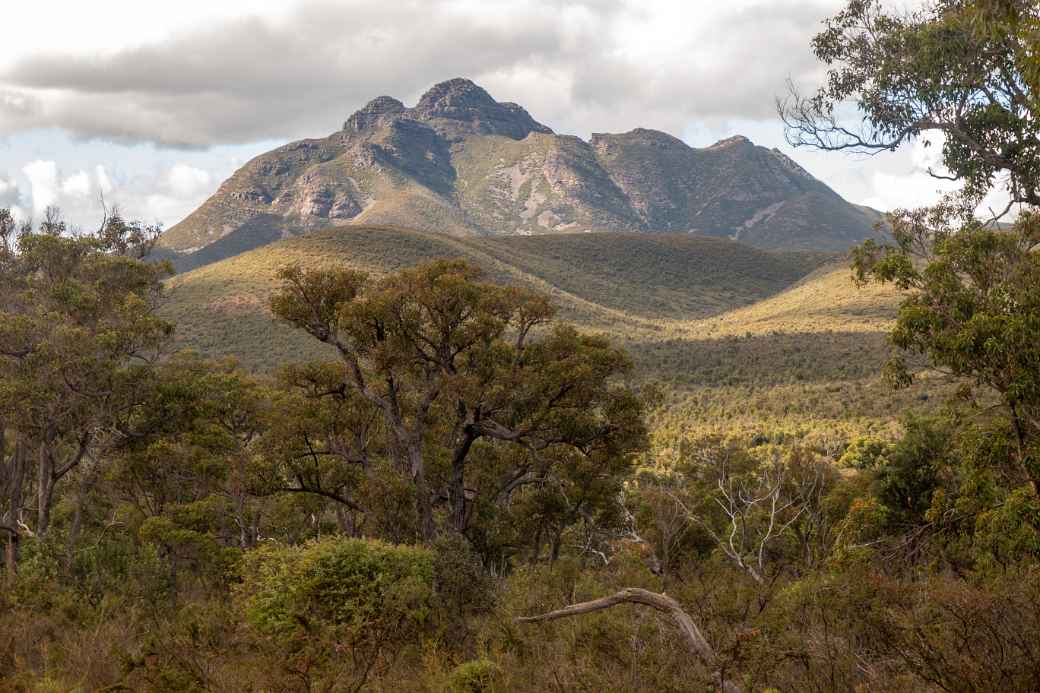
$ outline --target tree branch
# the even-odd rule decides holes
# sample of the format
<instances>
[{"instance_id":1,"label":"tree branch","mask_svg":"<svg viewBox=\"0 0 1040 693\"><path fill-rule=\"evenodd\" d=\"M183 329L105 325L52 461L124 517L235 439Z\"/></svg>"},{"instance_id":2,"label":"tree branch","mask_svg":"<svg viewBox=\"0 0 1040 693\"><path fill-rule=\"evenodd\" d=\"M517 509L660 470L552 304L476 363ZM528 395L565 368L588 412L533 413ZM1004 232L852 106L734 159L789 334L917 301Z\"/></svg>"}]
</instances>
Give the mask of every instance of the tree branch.
<instances>
[{"instance_id":1,"label":"tree branch","mask_svg":"<svg viewBox=\"0 0 1040 693\"><path fill-rule=\"evenodd\" d=\"M679 628L690 651L706 666L711 670L714 679L724 693L742 693L742 688L736 683L726 678L723 670L719 665L717 655L692 619L681 607L676 600L666 595L639 588L626 588L614 594L606 597L575 604L544 614L517 618L517 622L526 623L543 622L590 613L626 603L645 605L669 615Z\"/></svg>"}]
</instances>

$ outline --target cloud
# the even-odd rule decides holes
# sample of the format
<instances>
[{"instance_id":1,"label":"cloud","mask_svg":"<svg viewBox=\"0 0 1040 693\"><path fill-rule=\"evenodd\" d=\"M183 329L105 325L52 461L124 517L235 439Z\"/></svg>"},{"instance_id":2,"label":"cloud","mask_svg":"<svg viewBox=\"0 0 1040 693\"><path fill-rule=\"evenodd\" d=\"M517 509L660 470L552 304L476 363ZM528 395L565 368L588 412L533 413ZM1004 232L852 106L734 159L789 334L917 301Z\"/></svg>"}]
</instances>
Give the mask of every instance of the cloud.
<instances>
[{"instance_id":1,"label":"cloud","mask_svg":"<svg viewBox=\"0 0 1040 693\"><path fill-rule=\"evenodd\" d=\"M871 193L865 204L882 210L909 209L927 206L938 202L943 195L959 190L962 183L932 176L949 175L949 171L943 164L943 147L946 139L943 133L933 131L914 141L906 153L909 163L907 171L896 172L877 170L870 175ZM1004 210L1010 198L1005 190L996 185L983 199L976 212L980 217L987 218Z\"/></svg>"},{"instance_id":2,"label":"cloud","mask_svg":"<svg viewBox=\"0 0 1040 693\"><path fill-rule=\"evenodd\" d=\"M0 207L10 208L18 218L41 217L47 206L56 205L75 228L86 228L96 224L102 217L101 195L108 206L117 205L124 214L148 223L179 220L196 208L212 191L213 175L208 171L182 163L126 177L113 178L106 167L100 164L65 176L55 160L35 160L20 168L27 186L20 186L17 177L0 175Z\"/></svg>"},{"instance_id":3,"label":"cloud","mask_svg":"<svg viewBox=\"0 0 1040 693\"><path fill-rule=\"evenodd\" d=\"M91 181L86 171L81 171L64 179L61 184L61 191L63 195L78 197L85 197L89 195L91 188Z\"/></svg>"},{"instance_id":4,"label":"cloud","mask_svg":"<svg viewBox=\"0 0 1040 693\"><path fill-rule=\"evenodd\" d=\"M5 176L0 176L0 208L8 208L18 204L21 198L21 194L17 182L13 177Z\"/></svg>"},{"instance_id":5,"label":"cloud","mask_svg":"<svg viewBox=\"0 0 1040 693\"><path fill-rule=\"evenodd\" d=\"M30 185L33 215L40 215L47 207L56 203L58 199L60 187L59 182L58 168L56 162L52 161L37 160L23 166L22 171L28 180Z\"/></svg>"},{"instance_id":6,"label":"cloud","mask_svg":"<svg viewBox=\"0 0 1040 693\"><path fill-rule=\"evenodd\" d=\"M178 197L190 197L211 190L212 176L206 171L183 163L179 163L172 167L166 177L169 189Z\"/></svg>"},{"instance_id":7,"label":"cloud","mask_svg":"<svg viewBox=\"0 0 1040 693\"><path fill-rule=\"evenodd\" d=\"M95 179L98 190L103 194L109 194L114 188L112 181L106 169L103 165L99 164L95 166Z\"/></svg>"},{"instance_id":8,"label":"cloud","mask_svg":"<svg viewBox=\"0 0 1040 693\"><path fill-rule=\"evenodd\" d=\"M839 0L728 3L725 7L681 0L660 0L651 9L635 0L425 1L349 0L335 3L305 2L282 16L242 16L152 42L101 53L40 53L23 56L0 73L0 133L42 126L63 127L79 137L187 148L326 134L369 99L384 93L412 100L433 83L455 76L467 76L487 87L497 99L520 102L540 120L566 133L654 126L676 132L693 119L772 118L773 96L783 91L786 77L809 81L819 73L807 42L822 20L840 6Z\"/></svg>"}]
</instances>

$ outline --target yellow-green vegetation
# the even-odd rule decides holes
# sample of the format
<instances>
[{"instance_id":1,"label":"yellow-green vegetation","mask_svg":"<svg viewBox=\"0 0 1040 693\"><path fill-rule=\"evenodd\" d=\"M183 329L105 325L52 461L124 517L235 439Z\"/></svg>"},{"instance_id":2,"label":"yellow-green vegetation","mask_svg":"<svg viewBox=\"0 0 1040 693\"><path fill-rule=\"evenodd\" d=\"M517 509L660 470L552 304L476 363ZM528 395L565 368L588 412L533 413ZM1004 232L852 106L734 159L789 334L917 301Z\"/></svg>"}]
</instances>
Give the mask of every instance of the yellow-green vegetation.
<instances>
[{"instance_id":1,"label":"yellow-green vegetation","mask_svg":"<svg viewBox=\"0 0 1040 693\"><path fill-rule=\"evenodd\" d=\"M828 333L862 333L866 334L888 332L895 318L899 294L893 287L875 284L856 285L846 262L832 262L816 269L781 292L748 306L729 311L721 315L694 322L687 327L708 337L781 333L821 334Z\"/></svg>"},{"instance_id":2,"label":"yellow-green vegetation","mask_svg":"<svg viewBox=\"0 0 1040 693\"><path fill-rule=\"evenodd\" d=\"M234 355L251 370L266 371L297 355L318 353L312 343L272 320L266 303L277 282L277 270L286 265L349 267L379 276L435 258L464 258L483 268L494 282L530 287L548 293L566 318L593 330L607 330L656 342L672 333L693 334L683 319L716 315L770 296L803 277L830 256L807 253L774 253L751 248L725 240L686 235L594 234L499 238L461 238L396 228L345 226L274 244L175 277L168 282L168 301L161 311L178 323L178 343L209 355Z\"/></svg>"},{"instance_id":3,"label":"yellow-green vegetation","mask_svg":"<svg viewBox=\"0 0 1040 693\"><path fill-rule=\"evenodd\" d=\"M847 266L830 254L762 251L725 240L690 235L595 233L524 237L459 238L392 227L347 226L283 241L172 278L162 313L177 324L177 343L212 357L232 356L253 372L270 372L286 362L330 356L332 350L273 318L267 305L281 267L295 262L304 267L347 267L380 276L435 258L463 257L483 268L493 282L529 287L547 293L565 318L592 332L603 332L627 346L637 365L635 378L660 382L669 393L667 420L696 422L697 431L772 428L797 431L829 429L858 431L890 426L891 414L912 404L926 404L917 388L894 393L878 374L889 351L885 336L894 318L898 296L892 289L876 286L857 287Z\"/></svg>"}]
</instances>

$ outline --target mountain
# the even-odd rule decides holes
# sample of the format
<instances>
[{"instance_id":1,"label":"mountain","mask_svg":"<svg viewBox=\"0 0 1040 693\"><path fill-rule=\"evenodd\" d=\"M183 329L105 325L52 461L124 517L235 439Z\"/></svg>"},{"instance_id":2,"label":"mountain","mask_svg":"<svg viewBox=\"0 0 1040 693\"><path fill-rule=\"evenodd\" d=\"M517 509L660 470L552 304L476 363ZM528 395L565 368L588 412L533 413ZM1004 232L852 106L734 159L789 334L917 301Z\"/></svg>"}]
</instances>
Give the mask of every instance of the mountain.
<instances>
[{"instance_id":1,"label":"mountain","mask_svg":"<svg viewBox=\"0 0 1040 693\"><path fill-rule=\"evenodd\" d=\"M705 320L776 295L834 257L829 254L759 250L730 240L682 234L597 233L499 237L461 237L382 226L345 225L270 244L174 277L168 283L168 298L161 312L176 323L179 344L212 356L235 356L250 370L268 371L284 363L322 355L322 344L274 320L266 305L277 284L277 270L292 262L311 267L330 265L355 268L379 276L434 258L462 257L486 270L488 281L531 287L550 294L562 317L587 329L610 332L626 342L670 340L679 335L699 335L703 328L687 329L689 321Z\"/></svg>"},{"instance_id":2,"label":"mountain","mask_svg":"<svg viewBox=\"0 0 1040 693\"><path fill-rule=\"evenodd\" d=\"M326 137L291 143L254 158L229 178L201 207L162 236L161 247L182 269L202 265L281 239L336 225L390 225L434 231L454 236L509 236L591 231L686 232L736 239L762 248L840 250L875 234L876 211L851 205L780 152L760 147L738 136L698 150L665 133L640 128L624 134L594 134L589 141L554 133L517 104L496 102L482 87L462 78L432 86L411 109L392 97L380 96L349 117L341 130Z\"/></svg>"}]
</instances>

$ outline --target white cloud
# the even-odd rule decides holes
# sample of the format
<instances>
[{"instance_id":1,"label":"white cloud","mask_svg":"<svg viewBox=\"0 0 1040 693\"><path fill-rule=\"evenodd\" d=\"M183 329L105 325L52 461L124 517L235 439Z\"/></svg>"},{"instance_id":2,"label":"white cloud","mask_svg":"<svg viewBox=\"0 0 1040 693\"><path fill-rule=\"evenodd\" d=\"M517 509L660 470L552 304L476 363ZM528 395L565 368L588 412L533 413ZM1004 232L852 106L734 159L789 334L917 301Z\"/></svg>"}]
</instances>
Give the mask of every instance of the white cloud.
<instances>
[{"instance_id":1,"label":"white cloud","mask_svg":"<svg viewBox=\"0 0 1040 693\"><path fill-rule=\"evenodd\" d=\"M211 190L212 184L212 177L207 171L182 163L178 163L171 168L166 177L166 181L169 189L176 197L182 198L195 196L202 192Z\"/></svg>"},{"instance_id":2,"label":"white cloud","mask_svg":"<svg viewBox=\"0 0 1040 693\"><path fill-rule=\"evenodd\" d=\"M63 196L86 197L90 194L91 186L90 179L86 171L81 171L63 179L61 185L61 192Z\"/></svg>"},{"instance_id":3,"label":"white cloud","mask_svg":"<svg viewBox=\"0 0 1040 693\"><path fill-rule=\"evenodd\" d=\"M60 187L58 169L55 161L36 160L25 165L21 170L29 181L31 193L33 214L38 216L49 206L57 202Z\"/></svg>"},{"instance_id":4,"label":"white cloud","mask_svg":"<svg viewBox=\"0 0 1040 693\"><path fill-rule=\"evenodd\" d=\"M901 175L875 171L871 179L872 194L864 203L870 206L887 212L898 208L912 208L924 206L934 203L946 192L954 190L956 186L947 181L939 181L923 172L916 170L908 175Z\"/></svg>"},{"instance_id":5,"label":"white cloud","mask_svg":"<svg viewBox=\"0 0 1040 693\"><path fill-rule=\"evenodd\" d=\"M20 190L16 180L12 177L6 176L0 176L0 208L9 208L17 204L21 196Z\"/></svg>"},{"instance_id":6,"label":"white cloud","mask_svg":"<svg viewBox=\"0 0 1040 693\"><path fill-rule=\"evenodd\" d=\"M95 167L95 181L100 191L104 194L110 193L114 187L110 177L107 172L106 168L103 165L99 164Z\"/></svg>"},{"instance_id":7,"label":"white cloud","mask_svg":"<svg viewBox=\"0 0 1040 693\"><path fill-rule=\"evenodd\" d=\"M39 218L47 206L54 205L60 208L65 218L75 227L91 227L101 218L102 210L99 197L103 194L108 207L118 206L124 216L140 219L148 223L156 222L175 223L192 211L212 192L214 175L205 169L182 163L144 171L128 177L112 176L109 168L102 164L91 165L65 176L58 162L51 160L34 160L20 166L27 185L21 189L16 178L0 176L0 206L20 210L21 218L31 216Z\"/></svg>"},{"instance_id":8,"label":"white cloud","mask_svg":"<svg viewBox=\"0 0 1040 693\"><path fill-rule=\"evenodd\" d=\"M902 208L907 209L926 206L936 203L943 195L959 190L961 183L936 177L930 174L948 175L949 171L943 165L943 147L946 137L941 133L932 132L915 141L909 149L909 171L897 173L874 170L870 178L871 192L865 204L886 211ZM1009 199L1007 192L996 187L982 200L977 213L982 217L988 217L1003 210Z\"/></svg>"}]
</instances>

